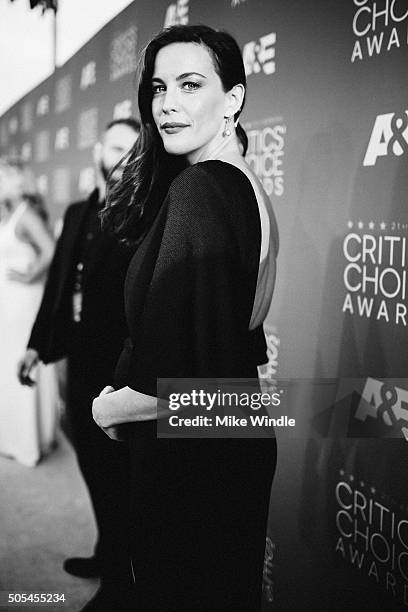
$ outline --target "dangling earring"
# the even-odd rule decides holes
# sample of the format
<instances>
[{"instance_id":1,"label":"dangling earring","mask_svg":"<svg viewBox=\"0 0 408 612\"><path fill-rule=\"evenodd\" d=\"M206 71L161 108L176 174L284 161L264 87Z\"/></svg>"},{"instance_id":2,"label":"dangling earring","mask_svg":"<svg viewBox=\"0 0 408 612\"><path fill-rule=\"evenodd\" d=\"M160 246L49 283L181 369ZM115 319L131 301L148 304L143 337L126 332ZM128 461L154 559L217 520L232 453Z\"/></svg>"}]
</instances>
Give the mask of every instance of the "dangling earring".
<instances>
[{"instance_id":1,"label":"dangling earring","mask_svg":"<svg viewBox=\"0 0 408 612\"><path fill-rule=\"evenodd\" d=\"M222 135L224 138L229 136L231 135L231 131L230 127L231 117L224 117L225 123L224 128L224 132L223 130Z\"/></svg>"}]
</instances>

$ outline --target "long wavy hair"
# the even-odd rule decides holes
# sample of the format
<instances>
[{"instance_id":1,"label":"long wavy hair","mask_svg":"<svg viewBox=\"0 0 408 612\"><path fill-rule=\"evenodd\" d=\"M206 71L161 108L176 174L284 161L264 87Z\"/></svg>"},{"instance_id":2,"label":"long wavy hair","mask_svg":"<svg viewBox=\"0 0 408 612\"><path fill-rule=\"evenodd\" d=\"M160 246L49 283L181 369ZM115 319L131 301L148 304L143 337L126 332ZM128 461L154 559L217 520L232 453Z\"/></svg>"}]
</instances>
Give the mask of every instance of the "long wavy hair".
<instances>
[{"instance_id":1,"label":"long wavy hair","mask_svg":"<svg viewBox=\"0 0 408 612\"><path fill-rule=\"evenodd\" d=\"M240 48L234 38L225 31L218 31L205 25L189 26L180 25L166 28L148 43L141 57L138 97L141 125L140 136L121 164L126 163L120 182L108 184L107 195L107 203L101 214L103 226L111 229L119 239L130 244L137 244L150 226L173 180L188 164L184 157L169 154L165 151L162 140L152 115L152 80L157 52L171 43L194 43L204 46L209 52L225 93L239 83L246 87L246 77ZM242 106L234 117L238 137L245 155L248 144L246 133L238 121L245 99Z\"/></svg>"},{"instance_id":2,"label":"long wavy hair","mask_svg":"<svg viewBox=\"0 0 408 612\"><path fill-rule=\"evenodd\" d=\"M42 197L37 188L34 174L24 161L17 157L0 157L0 168L2 168L6 171L16 171L20 176L22 189L21 194L21 198L28 203L32 209L43 221L46 225L48 222L48 214L43 197Z\"/></svg>"}]
</instances>

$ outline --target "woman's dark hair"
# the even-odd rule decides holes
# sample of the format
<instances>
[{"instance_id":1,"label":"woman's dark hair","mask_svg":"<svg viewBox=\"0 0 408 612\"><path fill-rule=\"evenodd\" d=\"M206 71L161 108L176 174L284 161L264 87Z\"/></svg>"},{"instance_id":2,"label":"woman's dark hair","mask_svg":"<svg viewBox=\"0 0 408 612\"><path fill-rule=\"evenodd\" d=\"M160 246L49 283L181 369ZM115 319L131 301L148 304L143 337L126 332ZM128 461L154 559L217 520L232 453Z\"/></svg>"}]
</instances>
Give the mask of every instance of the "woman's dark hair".
<instances>
[{"instance_id":1,"label":"woman's dark hair","mask_svg":"<svg viewBox=\"0 0 408 612\"><path fill-rule=\"evenodd\" d=\"M108 185L107 203L101 214L103 225L109 227L122 240L131 244L137 244L151 223L165 196L172 181L187 165L183 156L170 155L165 150L152 115L152 80L156 57L159 50L173 43L195 43L206 47L212 58L215 70L220 78L224 91L228 91L238 84L246 85L246 77L240 48L234 38L226 32L215 30L205 25L189 26L171 26L159 33L146 47L141 59L141 69L138 92L138 101L141 123L140 136L125 158L126 164L121 180ZM245 156L248 140L243 127L238 124L236 130ZM245 97L242 106L233 118L237 122L245 100Z\"/></svg>"}]
</instances>

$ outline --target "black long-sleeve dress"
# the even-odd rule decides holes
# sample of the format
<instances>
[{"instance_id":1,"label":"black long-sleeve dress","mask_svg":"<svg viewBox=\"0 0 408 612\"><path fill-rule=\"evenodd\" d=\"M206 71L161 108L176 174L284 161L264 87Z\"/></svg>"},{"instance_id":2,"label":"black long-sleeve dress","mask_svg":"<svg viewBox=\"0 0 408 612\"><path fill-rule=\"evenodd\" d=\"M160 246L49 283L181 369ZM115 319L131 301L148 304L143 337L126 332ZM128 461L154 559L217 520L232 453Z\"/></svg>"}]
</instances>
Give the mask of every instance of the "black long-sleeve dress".
<instances>
[{"instance_id":1,"label":"black long-sleeve dress","mask_svg":"<svg viewBox=\"0 0 408 612\"><path fill-rule=\"evenodd\" d=\"M260 254L261 228L257 201L251 183L241 170L224 162L212 160L192 165L175 178L150 229L131 261L125 285L125 303L130 336L118 365L116 387L127 386L146 394L157 396L157 378L257 378L257 364L267 361L262 326L250 331L249 326L256 288ZM269 496L276 462L275 439L156 439L156 421L130 424L130 442L133 470L133 490L132 527L133 567L142 611L257 611L260 607L262 570Z\"/></svg>"}]
</instances>

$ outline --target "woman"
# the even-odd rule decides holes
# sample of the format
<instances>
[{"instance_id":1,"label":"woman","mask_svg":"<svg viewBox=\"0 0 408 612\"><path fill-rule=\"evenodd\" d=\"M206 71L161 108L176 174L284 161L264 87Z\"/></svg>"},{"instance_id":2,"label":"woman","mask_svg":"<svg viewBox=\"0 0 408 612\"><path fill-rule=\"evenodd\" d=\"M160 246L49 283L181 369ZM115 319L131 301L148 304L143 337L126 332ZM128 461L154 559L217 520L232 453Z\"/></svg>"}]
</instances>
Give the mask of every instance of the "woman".
<instances>
[{"instance_id":1,"label":"woman","mask_svg":"<svg viewBox=\"0 0 408 612\"><path fill-rule=\"evenodd\" d=\"M42 454L51 448L55 440L58 398L56 377L54 367L38 368L35 388L23 387L19 384L16 373L18 359L24 350L41 300L46 272L53 254L54 242L46 224L46 214L40 197L35 194L31 174L17 161L0 160L0 378L0 453L15 458L24 465L35 466Z\"/></svg>"},{"instance_id":2,"label":"woman","mask_svg":"<svg viewBox=\"0 0 408 612\"><path fill-rule=\"evenodd\" d=\"M124 177L104 212L104 221L114 227L118 237L139 245L128 270L125 294L130 337L117 368L116 392L111 388L94 401L94 419L114 438L117 434L116 426L127 422L133 462L133 566L141 610L255 610L259 609L268 501L277 456L274 439L220 440L156 439L157 378L256 378L257 364L266 361L262 323L268 311L274 284L278 238L275 220L266 193L242 157L248 141L238 121L245 99L245 74L239 46L231 36L204 26L175 26L160 33L146 48L138 95L142 127L141 136L130 155Z\"/></svg>"}]
</instances>

